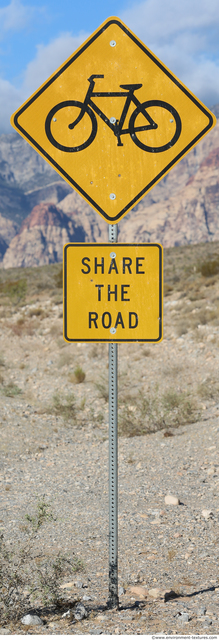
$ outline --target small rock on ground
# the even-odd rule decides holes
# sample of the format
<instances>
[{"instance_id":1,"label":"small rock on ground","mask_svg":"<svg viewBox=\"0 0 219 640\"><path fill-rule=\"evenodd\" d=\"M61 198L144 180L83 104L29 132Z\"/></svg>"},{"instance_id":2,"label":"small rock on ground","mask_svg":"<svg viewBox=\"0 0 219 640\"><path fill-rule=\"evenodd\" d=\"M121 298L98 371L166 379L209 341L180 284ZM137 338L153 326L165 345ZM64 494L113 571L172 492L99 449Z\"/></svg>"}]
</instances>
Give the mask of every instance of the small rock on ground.
<instances>
[{"instance_id":1,"label":"small rock on ground","mask_svg":"<svg viewBox=\"0 0 219 640\"><path fill-rule=\"evenodd\" d=\"M170 505L176 506L180 504L179 498L175 496L170 495L166 495L168 496L165 496L165 504Z\"/></svg>"},{"instance_id":2,"label":"small rock on ground","mask_svg":"<svg viewBox=\"0 0 219 640\"><path fill-rule=\"evenodd\" d=\"M189 622L189 614L185 612L183 612L180 616L180 620L182 623L187 622Z\"/></svg>"},{"instance_id":3,"label":"small rock on ground","mask_svg":"<svg viewBox=\"0 0 219 640\"><path fill-rule=\"evenodd\" d=\"M213 516L213 514L211 510L207 509L203 509L202 512L203 517L207 520Z\"/></svg>"},{"instance_id":4,"label":"small rock on ground","mask_svg":"<svg viewBox=\"0 0 219 640\"><path fill-rule=\"evenodd\" d=\"M148 594L148 590L143 586L134 586L129 588L129 592L140 597L145 598L146 598Z\"/></svg>"},{"instance_id":5,"label":"small rock on ground","mask_svg":"<svg viewBox=\"0 0 219 640\"><path fill-rule=\"evenodd\" d=\"M206 606L203 606L200 608L199 615L204 616L207 610Z\"/></svg>"},{"instance_id":6,"label":"small rock on ground","mask_svg":"<svg viewBox=\"0 0 219 640\"><path fill-rule=\"evenodd\" d=\"M80 621L85 618L87 617L87 611L83 604L81 604L79 603L76 607L74 615L75 619L75 620Z\"/></svg>"},{"instance_id":7,"label":"small rock on ground","mask_svg":"<svg viewBox=\"0 0 219 640\"><path fill-rule=\"evenodd\" d=\"M154 598L160 598L162 595L162 591L158 588L153 588L148 591L148 594Z\"/></svg>"},{"instance_id":8,"label":"small rock on ground","mask_svg":"<svg viewBox=\"0 0 219 640\"><path fill-rule=\"evenodd\" d=\"M25 625L29 625L33 626L42 625L43 623L40 617L36 615L26 614L28 615L23 616L21 620L21 623Z\"/></svg>"}]
</instances>

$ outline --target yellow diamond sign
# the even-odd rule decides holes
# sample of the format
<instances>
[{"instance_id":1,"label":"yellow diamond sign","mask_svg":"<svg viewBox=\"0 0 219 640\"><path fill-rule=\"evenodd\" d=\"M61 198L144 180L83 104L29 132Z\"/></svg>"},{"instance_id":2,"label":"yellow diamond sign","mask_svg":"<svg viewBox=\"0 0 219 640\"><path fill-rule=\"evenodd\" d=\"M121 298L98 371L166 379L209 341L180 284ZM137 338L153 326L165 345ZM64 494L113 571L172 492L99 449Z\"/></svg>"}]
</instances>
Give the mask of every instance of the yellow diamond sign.
<instances>
[{"instance_id":1,"label":"yellow diamond sign","mask_svg":"<svg viewBox=\"0 0 219 640\"><path fill-rule=\"evenodd\" d=\"M92 35L23 105L11 118L11 124L87 201L109 224L118 222L216 123L216 118L118 18L109 18Z\"/></svg>"},{"instance_id":2,"label":"yellow diamond sign","mask_svg":"<svg viewBox=\"0 0 219 640\"><path fill-rule=\"evenodd\" d=\"M64 246L64 337L66 341L78 342L82 341L89 342L159 342L162 338L162 246L158 244L114 244L84 244L72 243Z\"/></svg>"}]
</instances>

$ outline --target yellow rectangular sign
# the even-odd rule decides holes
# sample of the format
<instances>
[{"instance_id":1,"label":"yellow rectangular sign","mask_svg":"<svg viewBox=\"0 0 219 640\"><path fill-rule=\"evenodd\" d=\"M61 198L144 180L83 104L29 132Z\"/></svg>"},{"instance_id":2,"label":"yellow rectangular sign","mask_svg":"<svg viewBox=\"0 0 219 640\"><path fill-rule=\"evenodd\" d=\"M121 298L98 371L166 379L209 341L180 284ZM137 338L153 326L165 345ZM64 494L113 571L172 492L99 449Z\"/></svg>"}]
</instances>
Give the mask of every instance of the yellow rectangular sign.
<instances>
[{"instance_id":1,"label":"yellow rectangular sign","mask_svg":"<svg viewBox=\"0 0 219 640\"><path fill-rule=\"evenodd\" d=\"M64 340L72 342L131 342L135 341L144 342L158 342L162 340L162 281L163 264L162 249L161 244L87 244L71 243L64 246Z\"/></svg>"}]
</instances>

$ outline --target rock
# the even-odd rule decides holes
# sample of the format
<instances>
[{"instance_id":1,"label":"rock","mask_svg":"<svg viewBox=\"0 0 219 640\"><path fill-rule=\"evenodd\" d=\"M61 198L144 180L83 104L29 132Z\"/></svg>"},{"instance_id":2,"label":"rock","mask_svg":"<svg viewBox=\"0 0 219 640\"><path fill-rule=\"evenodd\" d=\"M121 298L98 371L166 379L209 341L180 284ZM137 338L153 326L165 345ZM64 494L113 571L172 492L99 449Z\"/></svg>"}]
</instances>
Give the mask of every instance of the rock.
<instances>
[{"instance_id":1,"label":"rock","mask_svg":"<svg viewBox=\"0 0 219 640\"><path fill-rule=\"evenodd\" d=\"M11 634L11 630L8 628L4 628L0 627L0 636L3 635L7 635Z\"/></svg>"},{"instance_id":2,"label":"rock","mask_svg":"<svg viewBox=\"0 0 219 640\"><path fill-rule=\"evenodd\" d=\"M145 587L141 586L134 586L129 588L129 592L134 594L142 598L146 598L148 594L148 590Z\"/></svg>"},{"instance_id":3,"label":"rock","mask_svg":"<svg viewBox=\"0 0 219 640\"><path fill-rule=\"evenodd\" d=\"M67 589L72 587L76 584L73 582L67 582L69 583L65 583L61 585L60 586L61 589Z\"/></svg>"},{"instance_id":4,"label":"rock","mask_svg":"<svg viewBox=\"0 0 219 640\"><path fill-rule=\"evenodd\" d=\"M64 618L70 618L71 614L71 610L70 609L64 613L61 617Z\"/></svg>"},{"instance_id":5,"label":"rock","mask_svg":"<svg viewBox=\"0 0 219 640\"><path fill-rule=\"evenodd\" d=\"M206 616L204 619L204 627L208 627L208 626L212 625L212 620Z\"/></svg>"},{"instance_id":6,"label":"rock","mask_svg":"<svg viewBox=\"0 0 219 640\"><path fill-rule=\"evenodd\" d=\"M162 597L162 596L164 592L159 588L153 588L148 591L148 595L154 598L158 598Z\"/></svg>"},{"instance_id":7,"label":"rock","mask_svg":"<svg viewBox=\"0 0 219 640\"><path fill-rule=\"evenodd\" d=\"M73 583L77 588L83 588L83 582L79 581L75 581L77 582Z\"/></svg>"},{"instance_id":8,"label":"rock","mask_svg":"<svg viewBox=\"0 0 219 640\"><path fill-rule=\"evenodd\" d=\"M216 469L214 467L210 467L207 471L207 475L213 475L215 473Z\"/></svg>"},{"instance_id":9,"label":"rock","mask_svg":"<svg viewBox=\"0 0 219 640\"><path fill-rule=\"evenodd\" d=\"M118 593L119 596L124 595L126 592L126 590L122 587L120 587Z\"/></svg>"},{"instance_id":10,"label":"rock","mask_svg":"<svg viewBox=\"0 0 219 640\"><path fill-rule=\"evenodd\" d=\"M84 601L87 601L92 600L91 596L88 595L84 595L83 598Z\"/></svg>"},{"instance_id":11,"label":"rock","mask_svg":"<svg viewBox=\"0 0 219 640\"><path fill-rule=\"evenodd\" d=\"M179 499L176 496L168 495L166 496L165 497L165 504L170 505L176 506L180 504L180 503Z\"/></svg>"},{"instance_id":12,"label":"rock","mask_svg":"<svg viewBox=\"0 0 219 640\"><path fill-rule=\"evenodd\" d=\"M23 616L21 620L21 623L25 625L35 626L40 625L44 624L43 623L40 617L36 615L26 614L28 615Z\"/></svg>"},{"instance_id":13,"label":"rock","mask_svg":"<svg viewBox=\"0 0 219 640\"><path fill-rule=\"evenodd\" d=\"M160 519L157 519L153 520L149 523L152 524L160 524L161 520L160 522Z\"/></svg>"},{"instance_id":14,"label":"rock","mask_svg":"<svg viewBox=\"0 0 219 640\"><path fill-rule=\"evenodd\" d=\"M212 511L208 509L203 509L202 512L202 514L205 519L206 520L210 519L213 515Z\"/></svg>"},{"instance_id":15,"label":"rock","mask_svg":"<svg viewBox=\"0 0 219 640\"><path fill-rule=\"evenodd\" d=\"M79 603L78 603L75 610L74 614L75 620L80 621L88 616L87 611L83 604Z\"/></svg>"},{"instance_id":16,"label":"rock","mask_svg":"<svg viewBox=\"0 0 219 640\"><path fill-rule=\"evenodd\" d=\"M199 611L200 612L198 612L200 616L204 616L207 610L206 606L202 606Z\"/></svg>"},{"instance_id":17,"label":"rock","mask_svg":"<svg viewBox=\"0 0 219 640\"><path fill-rule=\"evenodd\" d=\"M180 619L180 620L182 623L189 622L189 614L185 612L183 612L182 614L181 612Z\"/></svg>"},{"instance_id":18,"label":"rock","mask_svg":"<svg viewBox=\"0 0 219 640\"><path fill-rule=\"evenodd\" d=\"M68 242L83 242L85 239L85 233L83 227L76 223L74 219L69 217L59 209L53 203L42 203L35 206L29 216L24 220L18 233L12 240L4 255L3 262L4 268L15 267L22 267L43 265L61 261L63 245Z\"/></svg>"}]
</instances>

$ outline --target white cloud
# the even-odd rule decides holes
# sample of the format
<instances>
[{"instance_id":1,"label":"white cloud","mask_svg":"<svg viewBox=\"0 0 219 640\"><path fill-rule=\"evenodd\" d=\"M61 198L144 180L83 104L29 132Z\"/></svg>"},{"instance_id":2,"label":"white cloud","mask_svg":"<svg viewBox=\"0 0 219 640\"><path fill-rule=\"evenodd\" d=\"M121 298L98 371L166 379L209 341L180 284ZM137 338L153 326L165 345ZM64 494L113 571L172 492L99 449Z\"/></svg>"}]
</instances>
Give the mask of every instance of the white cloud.
<instances>
[{"instance_id":1,"label":"white cloud","mask_svg":"<svg viewBox=\"0 0 219 640\"><path fill-rule=\"evenodd\" d=\"M15 110L36 90L79 46L89 35L81 34L75 37L68 33L64 33L52 41L47 45L38 45L36 57L28 64L23 76L23 82L19 91L10 83L0 78L0 111L1 115L0 126L0 134L12 132L10 121L10 117Z\"/></svg>"},{"instance_id":2,"label":"white cloud","mask_svg":"<svg viewBox=\"0 0 219 640\"><path fill-rule=\"evenodd\" d=\"M52 41L47 46L41 45L37 45L37 53L35 59L29 63L26 69L24 77L24 89L27 97L33 93L63 62L71 55L88 36L88 34L82 34L74 37L69 33L64 33Z\"/></svg>"},{"instance_id":3,"label":"white cloud","mask_svg":"<svg viewBox=\"0 0 219 640\"><path fill-rule=\"evenodd\" d=\"M4 133L12 132L10 124L10 117L12 113L16 110L23 100L23 96L22 91L15 89L11 83L5 80L0 79L0 112L1 116L0 120L1 124L1 132Z\"/></svg>"},{"instance_id":4,"label":"white cloud","mask_svg":"<svg viewBox=\"0 0 219 640\"><path fill-rule=\"evenodd\" d=\"M144 0L140 2L133 0L133 4L127 10L120 14L121 18L166 65L177 75L184 84L208 106L219 103L219 0ZM27 66L23 73L23 83L18 92L9 82L0 80L0 87L1 131L10 132L11 128L9 122L11 113L17 109L65 60L90 34L81 34L74 36L68 32L60 35L46 45L38 44L36 51L36 56ZM30 17L31 6L24 5L18 0L12 0L6 8L0 8L0 21L2 30L21 28Z\"/></svg>"},{"instance_id":5,"label":"white cloud","mask_svg":"<svg viewBox=\"0 0 219 640\"><path fill-rule=\"evenodd\" d=\"M135 4L121 14L121 18L146 45L154 53L189 87L201 100L209 106L219 101L219 4L218 0L146 0Z\"/></svg>"},{"instance_id":6,"label":"white cloud","mask_svg":"<svg viewBox=\"0 0 219 640\"><path fill-rule=\"evenodd\" d=\"M9 31L18 31L22 29L26 26L30 19L33 14L34 8L27 5L24 6L19 0L11 0L10 4L4 7L0 7L0 37L2 37Z\"/></svg>"}]
</instances>

